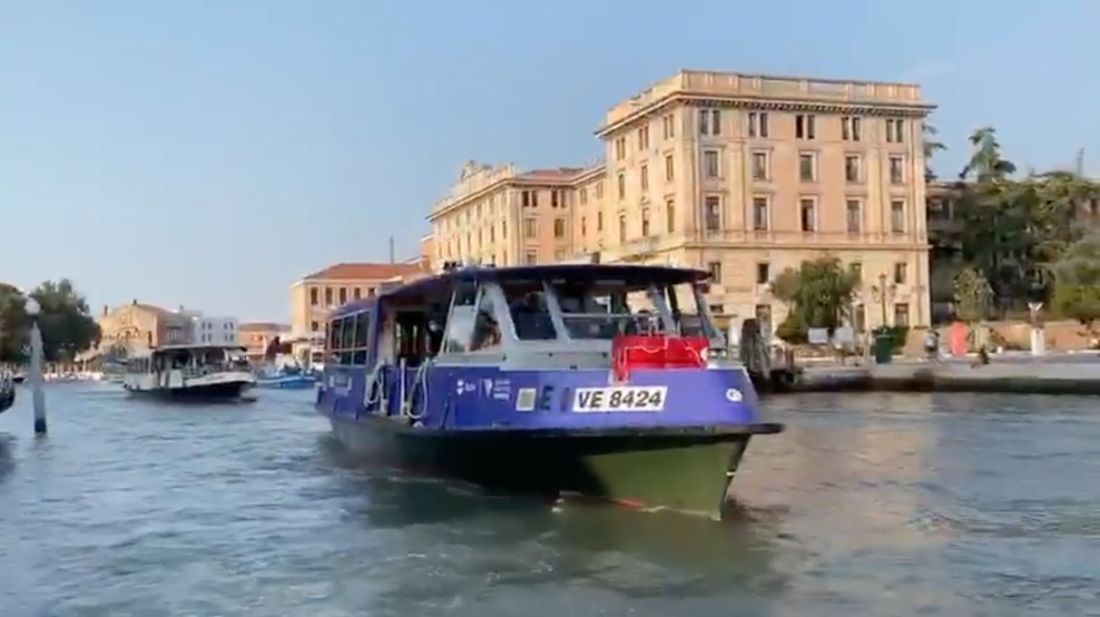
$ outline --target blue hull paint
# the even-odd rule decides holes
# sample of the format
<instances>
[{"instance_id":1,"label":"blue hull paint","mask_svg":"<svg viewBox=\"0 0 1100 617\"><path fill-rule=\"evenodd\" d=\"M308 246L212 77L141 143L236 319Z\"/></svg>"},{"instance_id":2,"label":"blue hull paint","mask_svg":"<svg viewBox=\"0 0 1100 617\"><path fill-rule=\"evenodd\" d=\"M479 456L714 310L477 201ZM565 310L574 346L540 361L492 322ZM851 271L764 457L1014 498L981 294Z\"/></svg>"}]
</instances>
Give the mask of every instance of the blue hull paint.
<instances>
[{"instance_id":1,"label":"blue hull paint","mask_svg":"<svg viewBox=\"0 0 1100 617\"><path fill-rule=\"evenodd\" d=\"M293 389L298 390L314 388L317 382L313 377L295 376L290 377L272 378L262 378L258 379L254 387L266 389Z\"/></svg>"},{"instance_id":2,"label":"blue hull paint","mask_svg":"<svg viewBox=\"0 0 1100 617\"><path fill-rule=\"evenodd\" d=\"M667 369L635 370L625 386L666 386L667 392L661 411L611 412L580 412L573 410L577 388L605 388L611 386L609 370L503 370L497 367L467 367L433 366L425 377L426 388L414 387L416 369L407 369L401 380L397 368L388 374L386 389L388 404L384 412L376 405L366 406L368 373L361 368L334 367L328 370L318 394L317 405L320 413L335 418L356 420L365 415L401 417L400 382L404 380L406 392L412 391L411 411L418 417L418 426L453 431L488 430L578 430L632 428L669 428L695 426L733 427L759 424L758 400L750 379L743 369Z\"/></svg>"}]
</instances>

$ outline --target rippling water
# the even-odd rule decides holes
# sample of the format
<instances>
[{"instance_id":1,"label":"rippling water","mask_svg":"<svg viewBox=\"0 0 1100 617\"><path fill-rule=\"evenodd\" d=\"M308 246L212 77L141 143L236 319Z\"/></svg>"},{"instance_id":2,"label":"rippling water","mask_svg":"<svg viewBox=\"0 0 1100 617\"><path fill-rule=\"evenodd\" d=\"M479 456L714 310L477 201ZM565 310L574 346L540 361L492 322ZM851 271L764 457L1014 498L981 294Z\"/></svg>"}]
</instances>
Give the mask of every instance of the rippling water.
<instances>
[{"instance_id":1,"label":"rippling water","mask_svg":"<svg viewBox=\"0 0 1100 617\"><path fill-rule=\"evenodd\" d=\"M788 433L755 439L735 482L736 506L724 523L570 503L558 508L526 499L483 496L467 487L364 470L343 459L323 420L310 409L310 392L262 392L260 402L242 406L167 406L131 399L105 385L50 385L51 432L47 440L33 439L28 395L0 417L0 616L305 615L312 617L355 615L981 615L1096 614L1100 609L1100 409L1096 398L912 394L810 395L768 400L773 415L788 424Z\"/></svg>"}]
</instances>

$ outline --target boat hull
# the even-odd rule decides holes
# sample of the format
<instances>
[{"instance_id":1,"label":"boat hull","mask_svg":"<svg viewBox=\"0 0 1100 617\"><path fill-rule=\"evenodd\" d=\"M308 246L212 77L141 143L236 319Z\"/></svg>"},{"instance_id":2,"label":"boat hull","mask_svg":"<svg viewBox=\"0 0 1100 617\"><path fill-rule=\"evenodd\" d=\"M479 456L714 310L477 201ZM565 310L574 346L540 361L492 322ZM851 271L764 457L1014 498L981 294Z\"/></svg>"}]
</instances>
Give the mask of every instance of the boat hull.
<instances>
[{"instance_id":1,"label":"boat hull","mask_svg":"<svg viewBox=\"0 0 1100 617\"><path fill-rule=\"evenodd\" d=\"M127 387L127 391L132 395L169 400L188 401L207 401L236 400L241 398L252 386L251 382L236 382L229 381L216 383L175 388L140 389Z\"/></svg>"},{"instance_id":2,"label":"boat hull","mask_svg":"<svg viewBox=\"0 0 1100 617\"><path fill-rule=\"evenodd\" d=\"M256 388L267 389L302 390L312 389L316 387L316 379L304 377L284 377L280 378L261 378L256 381Z\"/></svg>"},{"instance_id":3,"label":"boat hull","mask_svg":"<svg viewBox=\"0 0 1100 617\"><path fill-rule=\"evenodd\" d=\"M732 477L753 434L779 432L780 425L762 424L721 428L709 427L594 430L554 430L532 431L496 430L459 433L410 429L399 422L383 418L362 418L356 421L332 417L333 430L338 440L351 451L383 464L457 478L492 489L555 496L574 495L603 499L641 508L664 509L719 518Z\"/></svg>"}]
</instances>

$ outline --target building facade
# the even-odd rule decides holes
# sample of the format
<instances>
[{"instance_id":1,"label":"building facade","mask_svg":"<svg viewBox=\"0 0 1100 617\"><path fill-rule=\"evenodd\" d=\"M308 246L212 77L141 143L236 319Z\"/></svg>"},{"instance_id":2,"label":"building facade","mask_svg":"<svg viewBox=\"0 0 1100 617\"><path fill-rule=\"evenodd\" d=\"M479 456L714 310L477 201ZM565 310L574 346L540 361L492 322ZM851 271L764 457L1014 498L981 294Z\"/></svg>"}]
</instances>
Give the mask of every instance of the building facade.
<instances>
[{"instance_id":1,"label":"building facade","mask_svg":"<svg viewBox=\"0 0 1100 617\"><path fill-rule=\"evenodd\" d=\"M238 319L231 317L213 317L200 314L191 316L192 342L196 344L204 344L234 346L241 344L238 331Z\"/></svg>"},{"instance_id":2,"label":"building facade","mask_svg":"<svg viewBox=\"0 0 1100 617\"><path fill-rule=\"evenodd\" d=\"M339 263L304 277L291 285L291 337L301 339L323 339L324 327L329 311L348 302L374 296L380 289L422 276L425 272L418 263Z\"/></svg>"},{"instance_id":3,"label":"building facade","mask_svg":"<svg viewBox=\"0 0 1100 617\"><path fill-rule=\"evenodd\" d=\"M433 207L434 268L449 260L492 262L497 264L544 263L595 255L603 262L663 263L709 270L713 276L709 300L713 312L724 318L759 317L776 325L785 317L786 307L770 294L770 283L780 272L822 255L833 255L861 273L863 281L853 313L857 328L872 328L881 324L924 325L930 318L922 120L933 107L922 100L917 85L782 77L684 70L610 109L596 133L602 142L605 164L581 168L517 173L514 168L468 164L450 195Z\"/></svg>"},{"instance_id":4,"label":"building facade","mask_svg":"<svg viewBox=\"0 0 1100 617\"><path fill-rule=\"evenodd\" d=\"M266 322L247 322L239 324L238 331L240 344L245 347L247 356L254 361L262 359L269 345L277 338L284 343L289 343L291 338L291 326L287 324L282 324Z\"/></svg>"},{"instance_id":5,"label":"building facade","mask_svg":"<svg viewBox=\"0 0 1100 617\"><path fill-rule=\"evenodd\" d=\"M137 349L189 342L191 334L191 320L189 316L136 301L110 309L105 306L102 313L96 320L101 330L100 348L130 351Z\"/></svg>"}]
</instances>

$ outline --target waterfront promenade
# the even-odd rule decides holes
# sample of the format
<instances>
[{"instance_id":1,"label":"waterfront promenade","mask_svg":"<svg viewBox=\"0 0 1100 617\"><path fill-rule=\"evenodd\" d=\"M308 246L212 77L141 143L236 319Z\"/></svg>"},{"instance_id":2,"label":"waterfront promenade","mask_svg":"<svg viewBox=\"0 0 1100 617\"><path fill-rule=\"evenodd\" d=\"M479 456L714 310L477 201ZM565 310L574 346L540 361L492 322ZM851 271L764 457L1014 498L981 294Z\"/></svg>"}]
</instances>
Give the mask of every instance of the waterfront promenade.
<instances>
[{"instance_id":1,"label":"waterfront promenade","mask_svg":"<svg viewBox=\"0 0 1100 617\"><path fill-rule=\"evenodd\" d=\"M979 364L976 357L949 358L938 361L903 359L889 364L846 366L830 363L814 363L803 367L793 387L797 391L848 391L871 390L904 391L965 391L976 392L1100 394L1100 355L1093 353L1039 355L1009 354L992 358L989 364Z\"/></svg>"}]
</instances>

